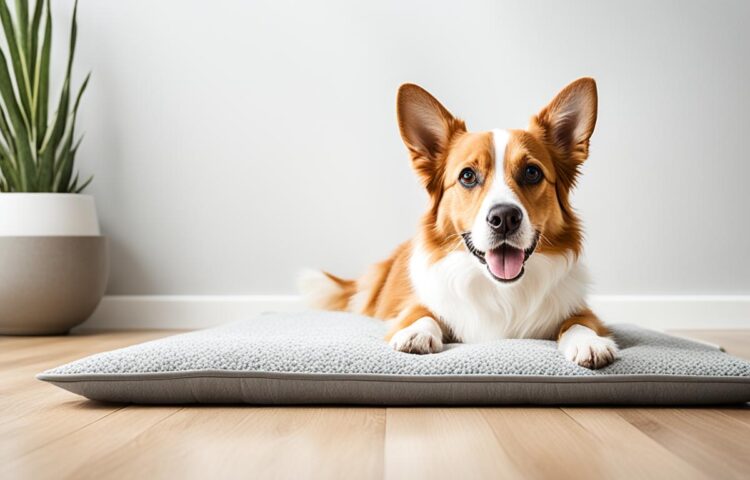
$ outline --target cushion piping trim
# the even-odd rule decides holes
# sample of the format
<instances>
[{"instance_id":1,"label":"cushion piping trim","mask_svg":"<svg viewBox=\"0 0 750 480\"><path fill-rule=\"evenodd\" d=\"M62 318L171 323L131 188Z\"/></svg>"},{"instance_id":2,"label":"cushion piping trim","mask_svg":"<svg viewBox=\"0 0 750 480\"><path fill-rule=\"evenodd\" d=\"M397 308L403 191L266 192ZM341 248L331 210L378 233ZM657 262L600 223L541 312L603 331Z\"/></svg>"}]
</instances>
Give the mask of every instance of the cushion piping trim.
<instances>
[{"instance_id":1,"label":"cushion piping trim","mask_svg":"<svg viewBox=\"0 0 750 480\"><path fill-rule=\"evenodd\" d=\"M564 376L550 375L430 375L360 374L333 374L278 372L249 372L229 370L193 370L180 372L109 373L85 374L65 374L41 373L36 376L38 380L56 383L101 382L174 380L205 378L228 378L324 381L347 381L388 382L401 383L405 382L420 383L549 383L638 383L647 382L670 383L719 383L750 384L750 377L738 376L643 374L591 375L568 375Z\"/></svg>"}]
</instances>

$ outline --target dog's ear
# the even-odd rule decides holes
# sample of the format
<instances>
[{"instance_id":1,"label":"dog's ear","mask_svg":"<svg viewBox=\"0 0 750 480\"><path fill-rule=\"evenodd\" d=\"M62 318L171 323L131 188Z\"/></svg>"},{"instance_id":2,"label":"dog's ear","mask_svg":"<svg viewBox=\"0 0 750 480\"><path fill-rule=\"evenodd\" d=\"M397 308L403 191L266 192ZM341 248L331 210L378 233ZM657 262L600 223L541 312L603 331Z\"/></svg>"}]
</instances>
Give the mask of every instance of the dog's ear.
<instances>
[{"instance_id":1,"label":"dog's ear","mask_svg":"<svg viewBox=\"0 0 750 480\"><path fill-rule=\"evenodd\" d=\"M399 89L397 97L397 111L399 128L403 140L411 155L413 166L424 182L427 188L431 192L440 187L442 181L441 177L444 157L452 137L459 131L465 131L465 125L463 121L457 119L430 94L419 86L412 84L404 84Z\"/></svg>"},{"instance_id":2,"label":"dog's ear","mask_svg":"<svg viewBox=\"0 0 750 480\"><path fill-rule=\"evenodd\" d=\"M531 130L539 129L542 137L548 145L552 146L558 155L581 162L587 158L588 152L589 140L594 130L597 117L597 88L594 79L586 77L572 82L556 95L554 99L531 120Z\"/></svg>"}]
</instances>

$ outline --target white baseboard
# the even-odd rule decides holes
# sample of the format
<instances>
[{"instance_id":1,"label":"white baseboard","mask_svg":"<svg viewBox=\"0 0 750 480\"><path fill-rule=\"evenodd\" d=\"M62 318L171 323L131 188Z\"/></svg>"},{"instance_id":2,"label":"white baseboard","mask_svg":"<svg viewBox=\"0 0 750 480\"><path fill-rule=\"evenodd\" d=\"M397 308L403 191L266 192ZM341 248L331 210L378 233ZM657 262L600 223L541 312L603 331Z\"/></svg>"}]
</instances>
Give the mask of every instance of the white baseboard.
<instances>
[{"instance_id":1,"label":"white baseboard","mask_svg":"<svg viewBox=\"0 0 750 480\"><path fill-rule=\"evenodd\" d=\"M106 296L93 316L79 328L90 329L193 329L209 327L232 321L249 318L265 312L286 312L301 311L305 309L298 296L290 295L191 296L159 296ZM594 295L589 298L592 309L608 323L630 323L658 330L675 329L719 329L750 328L750 295L713 295L699 296L661 295L655 296L633 295Z\"/></svg>"},{"instance_id":2,"label":"white baseboard","mask_svg":"<svg viewBox=\"0 0 750 480\"><path fill-rule=\"evenodd\" d=\"M607 323L629 323L657 330L680 329L733 329L750 328L750 295L592 295L589 299L589 304L593 311Z\"/></svg>"},{"instance_id":3,"label":"white baseboard","mask_svg":"<svg viewBox=\"0 0 750 480\"><path fill-rule=\"evenodd\" d=\"M267 312L291 312L304 310L304 306L299 297L294 295L165 295L123 296L105 296L90 319L78 328L131 329L145 329L149 328L168 329L193 329L210 327L237 320L246 319Z\"/></svg>"}]
</instances>

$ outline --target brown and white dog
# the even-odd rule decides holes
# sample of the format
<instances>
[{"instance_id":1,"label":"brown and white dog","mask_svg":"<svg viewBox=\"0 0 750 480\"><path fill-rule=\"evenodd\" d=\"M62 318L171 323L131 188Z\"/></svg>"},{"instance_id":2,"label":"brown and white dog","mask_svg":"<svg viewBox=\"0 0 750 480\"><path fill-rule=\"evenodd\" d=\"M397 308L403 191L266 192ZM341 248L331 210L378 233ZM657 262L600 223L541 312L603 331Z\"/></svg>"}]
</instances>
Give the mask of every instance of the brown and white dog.
<instances>
[{"instance_id":1,"label":"brown and white dog","mask_svg":"<svg viewBox=\"0 0 750 480\"><path fill-rule=\"evenodd\" d=\"M582 164L586 159L597 116L597 91L594 79L580 78L566 87L531 120L527 129L468 132L463 121L455 117L424 89L410 83L400 87L397 98L398 124L414 168L429 194L430 204L415 238L399 246L387 260L374 265L358 280L345 280L325 272L307 272L300 284L312 307L349 311L392 321L392 329L386 338L397 351L425 354L440 352L445 341L479 342L510 338L557 339L559 349L567 359L587 368L600 368L614 361L618 349L605 327L586 305L587 271L579 260L582 247L581 225L568 200Z\"/></svg>"}]
</instances>

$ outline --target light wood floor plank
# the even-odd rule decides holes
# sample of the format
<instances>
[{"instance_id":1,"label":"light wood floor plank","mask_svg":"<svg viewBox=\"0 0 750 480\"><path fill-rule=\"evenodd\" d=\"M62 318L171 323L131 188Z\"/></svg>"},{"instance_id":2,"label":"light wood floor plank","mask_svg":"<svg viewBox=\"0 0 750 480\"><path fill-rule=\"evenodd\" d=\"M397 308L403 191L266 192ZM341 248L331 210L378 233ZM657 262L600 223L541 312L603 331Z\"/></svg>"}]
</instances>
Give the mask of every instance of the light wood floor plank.
<instances>
[{"instance_id":1,"label":"light wood floor plank","mask_svg":"<svg viewBox=\"0 0 750 480\"><path fill-rule=\"evenodd\" d=\"M750 335L748 330L672 330L667 333L687 338L706 341L721 346L730 354L741 358L750 359Z\"/></svg>"},{"instance_id":2,"label":"light wood floor plank","mask_svg":"<svg viewBox=\"0 0 750 480\"><path fill-rule=\"evenodd\" d=\"M48 404L44 404L36 413L12 418L0 425L0 438L14 439L10 441L0 441L0 464L8 462L51 442L64 438L72 433L93 423L124 407L97 403L75 398L58 399L56 395Z\"/></svg>"},{"instance_id":3,"label":"light wood floor plank","mask_svg":"<svg viewBox=\"0 0 750 480\"><path fill-rule=\"evenodd\" d=\"M519 472L526 478L594 479L613 478L611 465L607 463L606 452L593 436L558 408L482 408L481 412L493 430L498 441Z\"/></svg>"},{"instance_id":4,"label":"light wood floor plank","mask_svg":"<svg viewBox=\"0 0 750 480\"><path fill-rule=\"evenodd\" d=\"M147 478L154 479L183 478L192 479L219 478L272 478L381 479L383 474L383 444L385 424L385 410L374 408L350 408L191 407L185 408L144 432L128 445L92 459L83 470L74 472L77 478ZM185 439L186 432L190 432L190 441Z\"/></svg>"},{"instance_id":5,"label":"light wood floor plank","mask_svg":"<svg viewBox=\"0 0 750 480\"><path fill-rule=\"evenodd\" d=\"M725 408L716 410L723 414L728 416L749 426L750 426L750 404L745 404L747 405L735 408Z\"/></svg>"},{"instance_id":6,"label":"light wood floor plank","mask_svg":"<svg viewBox=\"0 0 750 480\"><path fill-rule=\"evenodd\" d=\"M91 424L74 430L62 438L58 438L12 460L3 466L6 478L17 479L74 479L86 474L90 462L132 444L138 436L179 410L174 407L144 407L130 406L116 411ZM76 422L75 416L69 414L70 422Z\"/></svg>"},{"instance_id":7,"label":"light wood floor plank","mask_svg":"<svg viewBox=\"0 0 750 480\"><path fill-rule=\"evenodd\" d=\"M667 449L706 474L715 478L748 478L750 474L750 426L720 412L704 409L678 409L621 409L616 412L634 426Z\"/></svg>"},{"instance_id":8,"label":"light wood floor plank","mask_svg":"<svg viewBox=\"0 0 750 480\"><path fill-rule=\"evenodd\" d=\"M594 442L600 446L610 467L610 475L619 478L659 479L671 478L680 479L689 479L708 478L688 462L676 455L620 416L613 409L576 407L562 409L567 415L584 428L594 437Z\"/></svg>"},{"instance_id":9,"label":"light wood floor plank","mask_svg":"<svg viewBox=\"0 0 750 480\"><path fill-rule=\"evenodd\" d=\"M386 419L385 460L385 479L451 478L492 479L523 478L522 472L516 468L516 463L502 447L498 441L493 430L481 410L473 408L388 408Z\"/></svg>"}]
</instances>

